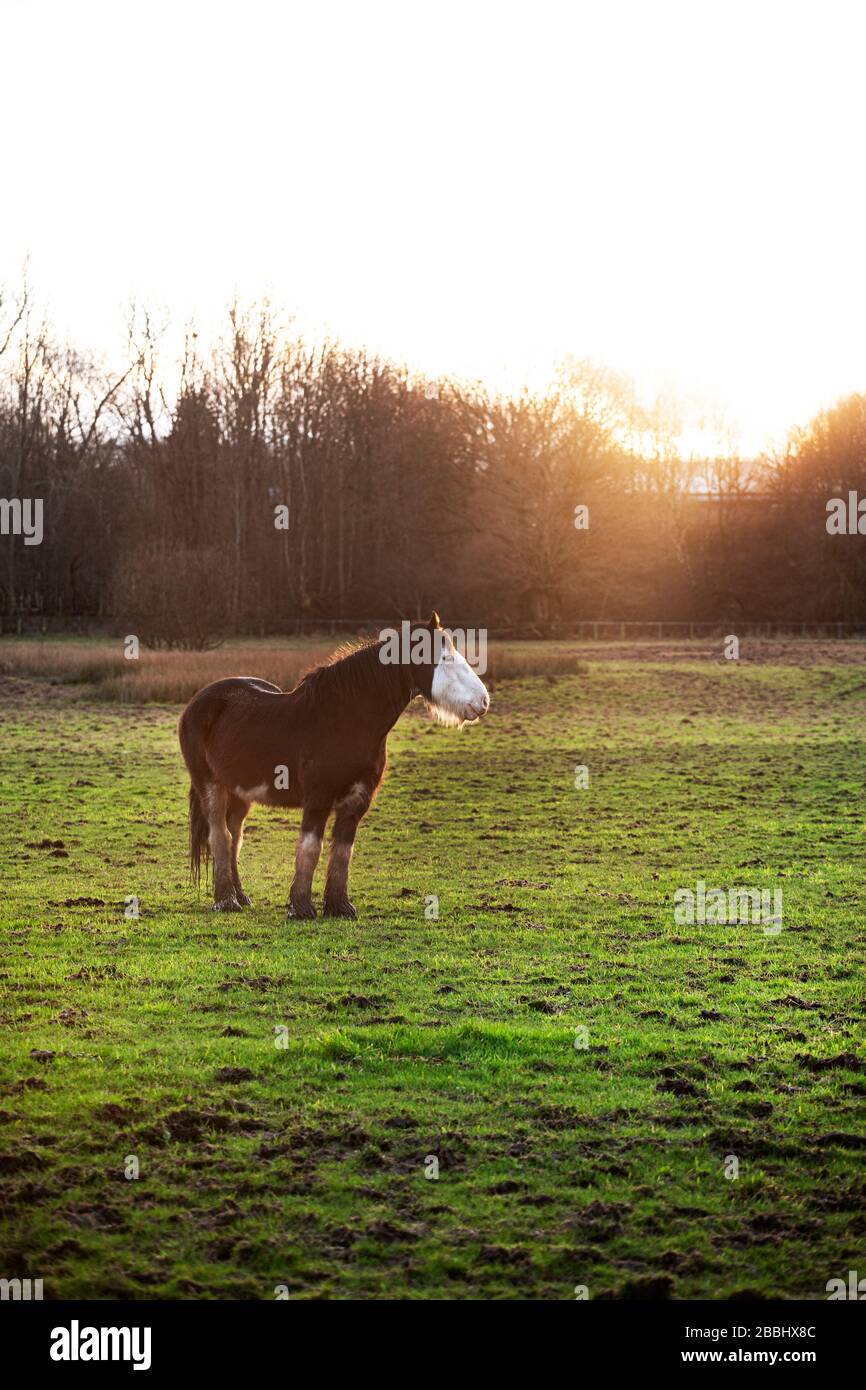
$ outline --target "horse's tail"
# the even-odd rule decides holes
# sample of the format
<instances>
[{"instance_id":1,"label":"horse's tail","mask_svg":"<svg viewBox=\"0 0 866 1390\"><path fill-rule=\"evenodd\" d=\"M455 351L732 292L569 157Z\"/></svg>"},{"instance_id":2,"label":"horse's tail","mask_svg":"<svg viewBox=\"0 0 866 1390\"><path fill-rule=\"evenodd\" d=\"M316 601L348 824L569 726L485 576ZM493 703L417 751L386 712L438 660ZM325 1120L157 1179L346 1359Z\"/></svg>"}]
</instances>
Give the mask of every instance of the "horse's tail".
<instances>
[{"instance_id":1,"label":"horse's tail","mask_svg":"<svg viewBox=\"0 0 866 1390\"><path fill-rule=\"evenodd\" d=\"M196 887L200 886L202 862L204 860L205 874L207 875L210 854L209 845L209 828L199 793L192 783L189 790L189 860L191 877Z\"/></svg>"},{"instance_id":2,"label":"horse's tail","mask_svg":"<svg viewBox=\"0 0 866 1390\"><path fill-rule=\"evenodd\" d=\"M191 726L200 722L195 716L190 719L190 712L193 701L182 714L178 728L179 743L191 778L189 793L189 863L191 878L196 887L200 886L202 862L207 876L210 855L209 842L209 827L199 788L204 786L208 780L208 768L202 745L202 733Z\"/></svg>"}]
</instances>

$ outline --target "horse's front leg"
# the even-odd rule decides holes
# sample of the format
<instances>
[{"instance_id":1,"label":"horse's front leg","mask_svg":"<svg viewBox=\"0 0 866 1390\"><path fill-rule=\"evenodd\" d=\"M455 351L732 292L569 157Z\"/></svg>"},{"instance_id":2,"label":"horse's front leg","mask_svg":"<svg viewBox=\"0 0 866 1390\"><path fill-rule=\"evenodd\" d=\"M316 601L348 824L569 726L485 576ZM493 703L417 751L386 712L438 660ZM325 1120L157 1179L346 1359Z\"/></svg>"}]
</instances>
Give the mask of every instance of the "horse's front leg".
<instances>
[{"instance_id":1,"label":"horse's front leg","mask_svg":"<svg viewBox=\"0 0 866 1390\"><path fill-rule=\"evenodd\" d=\"M304 807L295 858L295 875L289 892L288 918L315 919L316 913L311 896L312 881L320 855L324 830L329 813L328 809Z\"/></svg>"},{"instance_id":2,"label":"horse's front leg","mask_svg":"<svg viewBox=\"0 0 866 1390\"><path fill-rule=\"evenodd\" d=\"M359 781L335 806L335 819L332 831L323 910L325 916L356 918L356 911L348 896L348 877L354 841L359 823L369 807L371 799L370 789Z\"/></svg>"}]
</instances>

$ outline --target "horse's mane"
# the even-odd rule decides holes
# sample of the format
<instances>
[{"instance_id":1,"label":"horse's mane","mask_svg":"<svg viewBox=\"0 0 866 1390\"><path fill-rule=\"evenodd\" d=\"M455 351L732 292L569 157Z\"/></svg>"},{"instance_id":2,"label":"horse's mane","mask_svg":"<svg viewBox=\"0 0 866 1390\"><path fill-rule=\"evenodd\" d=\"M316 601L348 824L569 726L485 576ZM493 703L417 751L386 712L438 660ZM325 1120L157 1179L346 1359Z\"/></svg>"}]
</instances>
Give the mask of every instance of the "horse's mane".
<instances>
[{"instance_id":1,"label":"horse's mane","mask_svg":"<svg viewBox=\"0 0 866 1390\"><path fill-rule=\"evenodd\" d=\"M334 699L347 704L372 692L381 693L394 682L388 680L388 672L400 669L381 663L379 653L382 644L379 638L344 642L323 662L311 668L302 678L293 691L303 699L318 700Z\"/></svg>"}]
</instances>

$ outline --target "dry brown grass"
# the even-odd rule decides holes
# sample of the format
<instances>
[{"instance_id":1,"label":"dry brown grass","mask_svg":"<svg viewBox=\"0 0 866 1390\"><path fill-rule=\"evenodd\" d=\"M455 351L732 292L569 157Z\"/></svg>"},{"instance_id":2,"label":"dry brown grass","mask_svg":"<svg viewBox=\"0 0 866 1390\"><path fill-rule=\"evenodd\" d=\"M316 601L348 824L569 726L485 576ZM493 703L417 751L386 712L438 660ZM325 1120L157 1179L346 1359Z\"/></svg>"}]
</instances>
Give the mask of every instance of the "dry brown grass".
<instances>
[{"instance_id":1,"label":"dry brown grass","mask_svg":"<svg viewBox=\"0 0 866 1390\"><path fill-rule=\"evenodd\" d=\"M326 659L340 643L338 638L323 636L317 638L236 640L210 652L142 651L138 660L126 660L120 639L5 639L0 642L0 675L42 679L56 684L81 687L82 695L100 700L130 703L183 703L207 683L232 675L256 675L290 690L309 668ZM541 675L575 674L585 665L572 644L528 642L490 644L486 678L493 681Z\"/></svg>"},{"instance_id":2,"label":"dry brown grass","mask_svg":"<svg viewBox=\"0 0 866 1390\"><path fill-rule=\"evenodd\" d=\"M183 703L204 685L229 675L257 675L288 689L294 686L308 668L327 657L332 647L326 638L317 643L302 640L296 643L236 642L212 651L196 652L142 650L138 660L126 660L121 642L87 639L48 641L5 641L0 644L0 675L46 679L63 685L78 686L91 698L130 703Z\"/></svg>"},{"instance_id":3,"label":"dry brown grass","mask_svg":"<svg viewBox=\"0 0 866 1390\"><path fill-rule=\"evenodd\" d=\"M0 676L39 679L56 685L78 687L85 698L126 703L184 703L206 683L231 675L257 675L290 690L309 668L325 660L340 644L340 638L322 635L317 637L234 640L217 649L203 652L143 651L138 661L125 660L121 639L76 638L0 639ZM489 646L485 680L490 684L508 680L581 674L592 662L641 660L646 662L721 661L720 642L710 639L663 641L643 640L630 642L492 641ZM866 644L862 640L838 641L805 639L778 640L751 639L742 643L742 657L750 662L805 666L820 664L866 664Z\"/></svg>"}]
</instances>

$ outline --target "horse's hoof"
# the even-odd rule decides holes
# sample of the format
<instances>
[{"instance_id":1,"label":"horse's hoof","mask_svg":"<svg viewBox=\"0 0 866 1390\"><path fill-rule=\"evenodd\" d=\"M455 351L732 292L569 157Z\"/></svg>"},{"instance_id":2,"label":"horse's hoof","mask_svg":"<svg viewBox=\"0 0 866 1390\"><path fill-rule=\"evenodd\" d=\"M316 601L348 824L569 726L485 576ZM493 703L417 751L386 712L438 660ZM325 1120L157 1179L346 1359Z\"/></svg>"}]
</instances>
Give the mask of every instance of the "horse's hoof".
<instances>
[{"instance_id":1,"label":"horse's hoof","mask_svg":"<svg viewBox=\"0 0 866 1390\"><path fill-rule=\"evenodd\" d=\"M213 907L213 911L240 911L242 907L234 895L230 895L214 902Z\"/></svg>"},{"instance_id":2,"label":"horse's hoof","mask_svg":"<svg viewBox=\"0 0 866 1390\"><path fill-rule=\"evenodd\" d=\"M326 900L323 907L323 915L329 917L357 919L357 912L350 900L347 897L342 899L330 902Z\"/></svg>"},{"instance_id":3,"label":"horse's hoof","mask_svg":"<svg viewBox=\"0 0 866 1390\"><path fill-rule=\"evenodd\" d=\"M311 901L295 903L290 902L287 911L287 918L301 920L315 920L316 916L316 909Z\"/></svg>"}]
</instances>

